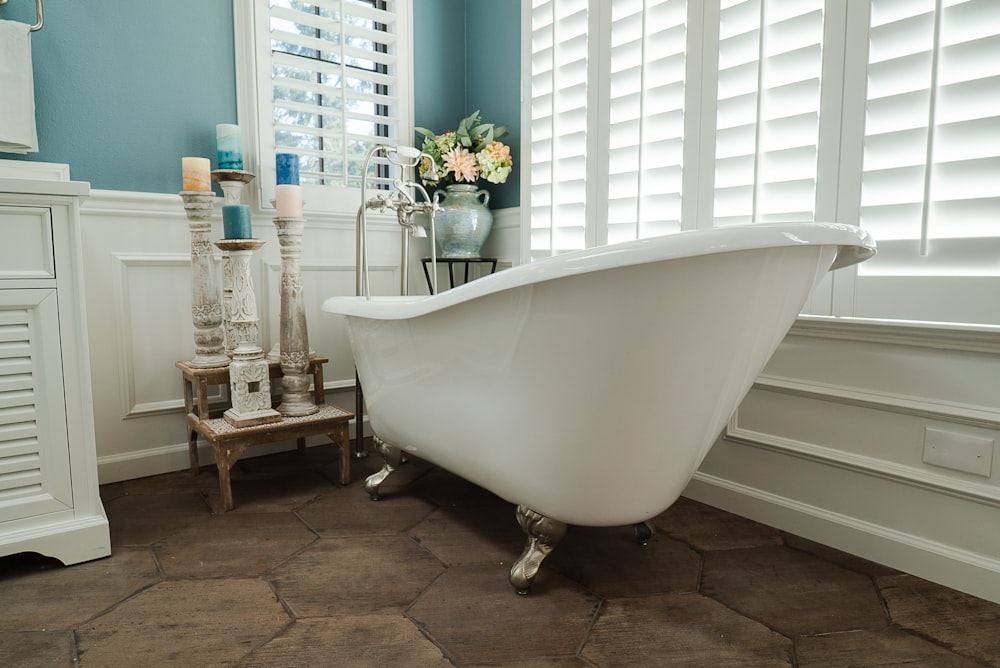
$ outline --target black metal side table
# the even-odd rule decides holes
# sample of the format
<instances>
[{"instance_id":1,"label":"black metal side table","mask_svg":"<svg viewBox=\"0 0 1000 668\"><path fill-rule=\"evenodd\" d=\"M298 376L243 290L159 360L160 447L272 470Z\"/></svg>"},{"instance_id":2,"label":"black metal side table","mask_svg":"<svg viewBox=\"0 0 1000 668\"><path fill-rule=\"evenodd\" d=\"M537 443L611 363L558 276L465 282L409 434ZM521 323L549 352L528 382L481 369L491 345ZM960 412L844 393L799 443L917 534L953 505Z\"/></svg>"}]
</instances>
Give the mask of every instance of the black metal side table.
<instances>
[{"instance_id":1,"label":"black metal side table","mask_svg":"<svg viewBox=\"0 0 1000 668\"><path fill-rule=\"evenodd\" d=\"M454 266L457 264L464 264L464 282L469 282L469 268L471 264L481 264L485 263L490 265L490 274L494 273L498 262L497 258L468 257L470 258L437 258L437 264L445 263L448 267L449 279L449 284L450 288L455 288L455 281ZM422 258L423 269L428 288L430 294L434 294L434 290L428 266L431 264L431 258Z\"/></svg>"}]
</instances>

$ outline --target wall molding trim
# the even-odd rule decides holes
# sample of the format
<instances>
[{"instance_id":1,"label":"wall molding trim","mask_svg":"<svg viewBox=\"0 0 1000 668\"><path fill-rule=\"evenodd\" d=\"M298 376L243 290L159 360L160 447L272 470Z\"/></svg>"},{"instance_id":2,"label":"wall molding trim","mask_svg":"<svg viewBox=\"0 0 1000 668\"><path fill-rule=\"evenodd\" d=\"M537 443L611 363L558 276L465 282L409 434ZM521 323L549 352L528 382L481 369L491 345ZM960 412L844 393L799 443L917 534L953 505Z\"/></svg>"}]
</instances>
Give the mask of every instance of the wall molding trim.
<instances>
[{"instance_id":1,"label":"wall molding trim","mask_svg":"<svg viewBox=\"0 0 1000 668\"><path fill-rule=\"evenodd\" d=\"M150 218L150 216L187 222L182 200L178 194L104 190L92 190L89 198L83 200L81 212L84 217L93 216L107 218L130 217ZM356 228L356 214L305 211L306 228L315 227L349 230L353 234ZM400 229L395 215L391 215L368 212L369 229L376 231L395 231ZM256 224L263 225L270 222L274 210L263 211L253 210L253 219ZM223 198L217 194L213 219L221 220Z\"/></svg>"},{"instance_id":2,"label":"wall molding trim","mask_svg":"<svg viewBox=\"0 0 1000 668\"><path fill-rule=\"evenodd\" d=\"M901 394L866 390L831 384L819 384L772 375L762 374L753 385L753 389L871 409L991 429L1000 429L1000 411L992 407L930 400Z\"/></svg>"},{"instance_id":3,"label":"wall molding trim","mask_svg":"<svg viewBox=\"0 0 1000 668\"><path fill-rule=\"evenodd\" d=\"M107 218L124 217L147 217L152 216L187 220L180 195L107 190L92 190L90 197L84 200L81 207L81 215L86 216L98 216ZM216 203L220 217L222 198L218 197Z\"/></svg>"},{"instance_id":4,"label":"wall molding trim","mask_svg":"<svg viewBox=\"0 0 1000 668\"><path fill-rule=\"evenodd\" d=\"M850 471L948 495L965 500L1000 508L1000 490L993 486L966 480L961 481L961 485L955 485L955 478L881 459L847 452L798 440L789 439L738 427L738 416L733 417L725 434L724 439L753 447L766 449Z\"/></svg>"},{"instance_id":5,"label":"wall molding trim","mask_svg":"<svg viewBox=\"0 0 1000 668\"><path fill-rule=\"evenodd\" d=\"M838 340L844 340L941 350L973 352L991 354L1000 354L1000 327L993 326L955 325L901 321L882 321L854 318L815 316L800 316L789 331L789 336L799 336Z\"/></svg>"}]
</instances>

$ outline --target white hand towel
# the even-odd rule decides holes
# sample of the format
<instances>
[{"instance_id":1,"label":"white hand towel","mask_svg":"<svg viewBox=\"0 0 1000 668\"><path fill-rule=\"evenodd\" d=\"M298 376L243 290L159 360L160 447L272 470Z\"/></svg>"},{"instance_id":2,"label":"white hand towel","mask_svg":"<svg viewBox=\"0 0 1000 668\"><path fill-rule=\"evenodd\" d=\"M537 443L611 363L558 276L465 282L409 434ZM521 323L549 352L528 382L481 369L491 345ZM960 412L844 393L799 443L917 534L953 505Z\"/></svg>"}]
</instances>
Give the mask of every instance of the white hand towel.
<instances>
[{"instance_id":1,"label":"white hand towel","mask_svg":"<svg viewBox=\"0 0 1000 668\"><path fill-rule=\"evenodd\" d=\"M38 146L35 119L35 111L29 26L24 23L0 19L0 152L19 153L38 152Z\"/></svg>"}]
</instances>

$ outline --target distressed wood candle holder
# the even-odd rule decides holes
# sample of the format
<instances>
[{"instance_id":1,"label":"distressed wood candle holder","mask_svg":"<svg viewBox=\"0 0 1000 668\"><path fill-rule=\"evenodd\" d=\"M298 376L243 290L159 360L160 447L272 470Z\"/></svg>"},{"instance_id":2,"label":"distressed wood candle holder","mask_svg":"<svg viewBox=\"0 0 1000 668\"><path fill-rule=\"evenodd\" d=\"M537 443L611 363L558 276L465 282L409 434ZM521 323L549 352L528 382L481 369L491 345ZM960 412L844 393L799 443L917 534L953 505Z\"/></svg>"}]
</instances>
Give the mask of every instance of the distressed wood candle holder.
<instances>
[{"instance_id":1,"label":"distressed wood candle holder","mask_svg":"<svg viewBox=\"0 0 1000 668\"><path fill-rule=\"evenodd\" d=\"M229 254L233 293L227 316L233 336L233 357L229 366L230 376L231 408L224 412L224 418L235 427L245 427L281 420L281 414L271 408L271 397L268 365L258 341L259 321L250 268L250 263L253 251L261 247L264 242L256 239L224 239L215 242L218 247Z\"/></svg>"},{"instance_id":2,"label":"distressed wood candle holder","mask_svg":"<svg viewBox=\"0 0 1000 668\"><path fill-rule=\"evenodd\" d=\"M211 216L213 212L215 195L212 191L180 191L188 221L191 236L192 298L192 318L194 329L195 357L187 362L190 366L200 368L228 366L230 359L224 348L223 312L217 270L214 265L212 246L210 242Z\"/></svg>"},{"instance_id":3,"label":"distressed wood candle holder","mask_svg":"<svg viewBox=\"0 0 1000 668\"><path fill-rule=\"evenodd\" d=\"M272 220L277 230L282 263L280 279L280 327L279 356L282 373L282 401L277 410L284 416L303 416L315 413L320 409L313 401L309 388L312 376L309 372L309 360L310 354L303 297L303 290L300 264L301 242L305 220L299 217L276 217Z\"/></svg>"},{"instance_id":4,"label":"distressed wood candle holder","mask_svg":"<svg viewBox=\"0 0 1000 668\"><path fill-rule=\"evenodd\" d=\"M223 191L225 204L242 204L243 188L255 178L255 174L244 170L218 169L211 172L211 178L218 183ZM227 251L222 251L223 283L222 297L223 313L228 313L232 297L232 272ZM226 342L225 349L226 353L231 356L233 351L231 326L227 317L223 324Z\"/></svg>"}]
</instances>

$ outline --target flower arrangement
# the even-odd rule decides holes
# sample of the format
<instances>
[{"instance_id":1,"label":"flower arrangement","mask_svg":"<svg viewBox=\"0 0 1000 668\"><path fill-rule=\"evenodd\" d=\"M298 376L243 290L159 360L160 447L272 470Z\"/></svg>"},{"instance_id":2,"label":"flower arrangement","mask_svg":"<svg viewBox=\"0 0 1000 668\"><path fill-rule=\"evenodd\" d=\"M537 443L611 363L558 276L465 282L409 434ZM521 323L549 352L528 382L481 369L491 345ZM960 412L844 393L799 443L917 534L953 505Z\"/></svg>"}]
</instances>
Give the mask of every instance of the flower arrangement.
<instances>
[{"instance_id":1,"label":"flower arrangement","mask_svg":"<svg viewBox=\"0 0 1000 668\"><path fill-rule=\"evenodd\" d=\"M422 151L433 158L433 165L430 158L424 157L419 167L419 174L425 184L433 186L444 186L463 183L474 184L481 178L491 183L499 184L504 183L511 172L513 165L509 147L498 140L507 135L507 127L483 123L477 111L461 120L457 130L450 130L438 135L424 128L415 128L416 132L424 137Z\"/></svg>"}]
</instances>

